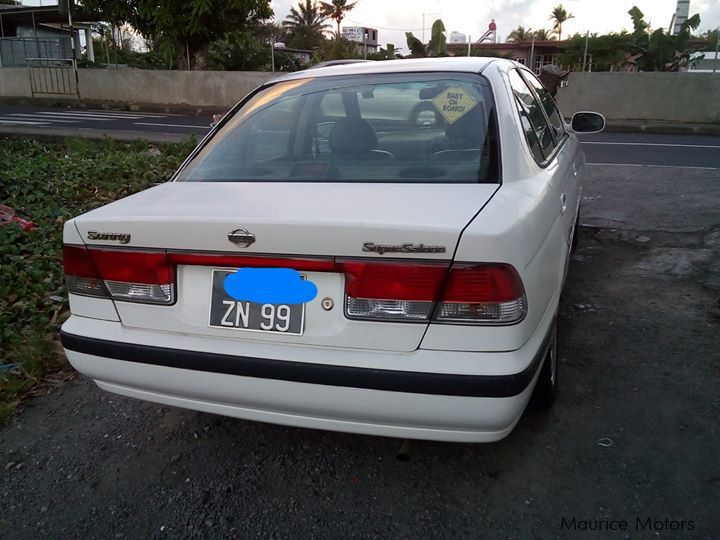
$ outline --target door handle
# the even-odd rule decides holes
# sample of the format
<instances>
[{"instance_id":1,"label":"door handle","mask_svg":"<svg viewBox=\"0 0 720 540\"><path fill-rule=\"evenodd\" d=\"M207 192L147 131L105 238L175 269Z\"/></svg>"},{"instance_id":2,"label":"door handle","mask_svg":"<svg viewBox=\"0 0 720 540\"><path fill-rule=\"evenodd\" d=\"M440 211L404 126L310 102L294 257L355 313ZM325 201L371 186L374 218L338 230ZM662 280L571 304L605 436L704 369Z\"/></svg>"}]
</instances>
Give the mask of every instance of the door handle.
<instances>
[{"instance_id":1,"label":"door handle","mask_svg":"<svg viewBox=\"0 0 720 540\"><path fill-rule=\"evenodd\" d=\"M563 213L564 214L567 208L567 198L565 194L566 193L562 193L560 197L561 207L561 213Z\"/></svg>"}]
</instances>

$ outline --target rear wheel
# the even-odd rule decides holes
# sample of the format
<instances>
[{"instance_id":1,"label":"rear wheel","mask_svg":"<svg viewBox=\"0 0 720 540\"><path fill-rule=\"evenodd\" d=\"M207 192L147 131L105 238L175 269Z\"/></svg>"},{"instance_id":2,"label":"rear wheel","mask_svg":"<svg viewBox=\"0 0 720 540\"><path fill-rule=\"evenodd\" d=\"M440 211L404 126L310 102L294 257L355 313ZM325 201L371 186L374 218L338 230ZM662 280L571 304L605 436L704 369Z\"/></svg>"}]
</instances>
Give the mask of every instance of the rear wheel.
<instances>
[{"instance_id":1,"label":"rear wheel","mask_svg":"<svg viewBox=\"0 0 720 540\"><path fill-rule=\"evenodd\" d=\"M558 355L557 332L557 323L555 322L551 331L551 335L550 344L545 356L543 363L530 403L531 408L537 410L544 410L548 409L552 406L556 399L558 391Z\"/></svg>"}]
</instances>

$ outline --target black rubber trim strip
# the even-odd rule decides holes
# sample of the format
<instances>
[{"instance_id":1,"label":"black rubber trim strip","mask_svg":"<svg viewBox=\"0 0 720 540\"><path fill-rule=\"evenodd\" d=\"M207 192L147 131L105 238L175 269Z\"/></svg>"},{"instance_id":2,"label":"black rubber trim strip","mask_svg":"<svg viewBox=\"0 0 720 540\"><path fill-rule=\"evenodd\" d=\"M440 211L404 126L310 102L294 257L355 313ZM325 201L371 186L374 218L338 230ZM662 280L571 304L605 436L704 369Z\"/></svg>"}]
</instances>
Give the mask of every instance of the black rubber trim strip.
<instances>
[{"instance_id":1,"label":"black rubber trim strip","mask_svg":"<svg viewBox=\"0 0 720 540\"><path fill-rule=\"evenodd\" d=\"M432 395L504 398L518 395L530 384L545 355L550 334L546 338L530 365L523 371L515 374L499 376L487 375L466 375L388 370L296 362L175 349L110 341L61 332L62 345L68 350L111 359L175 368L233 375L313 384Z\"/></svg>"}]
</instances>

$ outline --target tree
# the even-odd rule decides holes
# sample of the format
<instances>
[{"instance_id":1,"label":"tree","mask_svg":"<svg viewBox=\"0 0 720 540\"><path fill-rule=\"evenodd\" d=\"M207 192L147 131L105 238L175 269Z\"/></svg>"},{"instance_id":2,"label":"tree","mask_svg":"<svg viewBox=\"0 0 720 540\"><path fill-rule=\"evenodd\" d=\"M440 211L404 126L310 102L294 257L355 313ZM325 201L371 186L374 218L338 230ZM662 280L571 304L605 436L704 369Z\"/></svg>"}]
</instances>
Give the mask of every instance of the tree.
<instances>
[{"instance_id":1,"label":"tree","mask_svg":"<svg viewBox=\"0 0 720 540\"><path fill-rule=\"evenodd\" d=\"M558 34L558 40L562 40L562 25L568 20L575 17L572 14L567 12L561 4L558 4L553 10L550 17L550 20L554 21L554 25L553 30Z\"/></svg>"},{"instance_id":2,"label":"tree","mask_svg":"<svg viewBox=\"0 0 720 540\"><path fill-rule=\"evenodd\" d=\"M650 34L650 25L644 19L644 13L635 5L628 13L633 21L634 29L630 48L639 71L679 71L687 66L690 57L695 51L688 46L691 35L691 31L697 28L701 21L699 14L694 15L686 20L682 25L680 31L677 35L666 34L664 28L659 28Z\"/></svg>"},{"instance_id":3,"label":"tree","mask_svg":"<svg viewBox=\"0 0 720 540\"><path fill-rule=\"evenodd\" d=\"M713 52L717 49L718 39L720 36L720 28L717 28L713 30L709 30L702 36L706 41L706 45L704 50L707 51Z\"/></svg>"},{"instance_id":4,"label":"tree","mask_svg":"<svg viewBox=\"0 0 720 540\"><path fill-rule=\"evenodd\" d=\"M527 41L532 40L533 34L531 28L527 28L527 29L522 26L518 26L518 27L511 31L506 40L510 42Z\"/></svg>"},{"instance_id":5,"label":"tree","mask_svg":"<svg viewBox=\"0 0 720 540\"><path fill-rule=\"evenodd\" d=\"M254 28L272 16L269 0L185 0L181 2L174 0L85 0L82 7L97 15L98 19L110 21L114 24L129 23L159 50L167 51L183 61L186 67L196 69L204 69L207 64L207 57L210 43L223 38L230 33Z\"/></svg>"},{"instance_id":6,"label":"tree","mask_svg":"<svg viewBox=\"0 0 720 540\"><path fill-rule=\"evenodd\" d=\"M357 2L348 3L348 0L331 0L331 2L320 2L323 12L327 18L333 19L337 24L337 30L336 39L339 39L340 35L340 25L346 14L350 12L355 6Z\"/></svg>"},{"instance_id":7,"label":"tree","mask_svg":"<svg viewBox=\"0 0 720 540\"><path fill-rule=\"evenodd\" d=\"M282 24L290 35L290 42L287 44L292 47L311 50L315 48L320 47L325 39L323 33L331 26L325 23L328 17L312 0L306 0L303 2L298 3L297 9L292 6L289 14Z\"/></svg>"},{"instance_id":8,"label":"tree","mask_svg":"<svg viewBox=\"0 0 720 540\"><path fill-rule=\"evenodd\" d=\"M555 40L555 38L550 31L549 31L545 29L540 29L533 32L532 35L534 35L535 39L539 41L544 41Z\"/></svg>"},{"instance_id":9,"label":"tree","mask_svg":"<svg viewBox=\"0 0 720 540\"><path fill-rule=\"evenodd\" d=\"M592 34L587 38L587 58L583 62L583 56L585 52L586 35L576 34L567 39L562 52L557 58L557 64L580 70L583 65L587 68L590 63L593 71L621 70L626 61L626 55L630 48L632 37L628 32L623 32L604 35Z\"/></svg>"}]
</instances>

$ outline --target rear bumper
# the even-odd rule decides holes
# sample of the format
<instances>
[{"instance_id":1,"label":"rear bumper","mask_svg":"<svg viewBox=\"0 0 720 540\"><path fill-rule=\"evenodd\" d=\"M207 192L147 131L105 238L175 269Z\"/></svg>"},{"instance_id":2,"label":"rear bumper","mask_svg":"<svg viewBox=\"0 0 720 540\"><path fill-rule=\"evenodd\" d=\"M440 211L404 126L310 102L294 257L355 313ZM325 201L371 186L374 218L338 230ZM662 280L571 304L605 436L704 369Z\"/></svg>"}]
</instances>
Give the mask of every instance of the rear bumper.
<instances>
[{"instance_id":1,"label":"rear bumper","mask_svg":"<svg viewBox=\"0 0 720 540\"><path fill-rule=\"evenodd\" d=\"M501 439L511 431L527 404L547 347L548 328L540 328L524 347L516 351L500 353L472 353L420 350L410 353L383 356L364 350L317 350L312 362L231 354L198 343L196 338L126 329L116 322L71 317L64 326L61 336L69 360L78 371L94 379L101 388L123 395L181 407L246 419L296 426L385 436L465 442L488 442ZM433 372L408 369L412 365L428 366L429 358L436 367ZM515 372L502 373L502 365L523 367ZM378 363L389 368L367 367ZM335 360L330 364L328 352Z\"/></svg>"}]
</instances>

